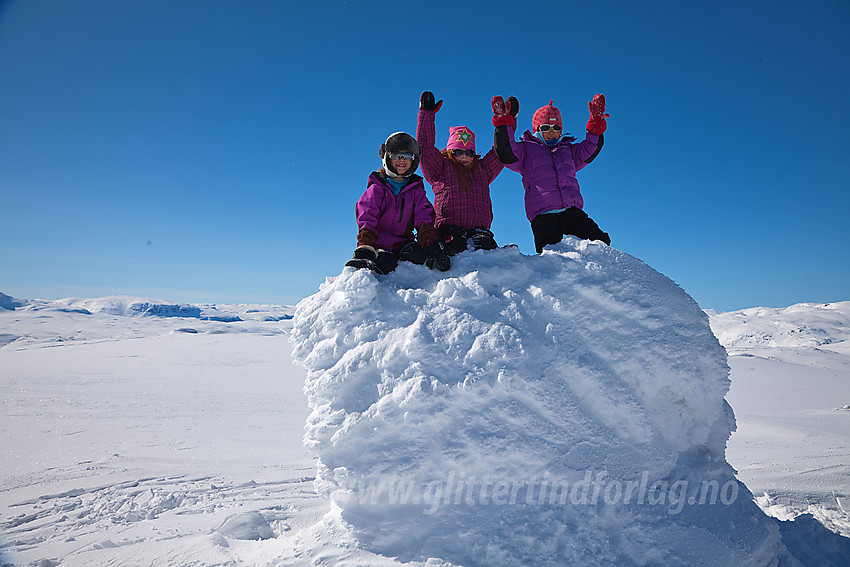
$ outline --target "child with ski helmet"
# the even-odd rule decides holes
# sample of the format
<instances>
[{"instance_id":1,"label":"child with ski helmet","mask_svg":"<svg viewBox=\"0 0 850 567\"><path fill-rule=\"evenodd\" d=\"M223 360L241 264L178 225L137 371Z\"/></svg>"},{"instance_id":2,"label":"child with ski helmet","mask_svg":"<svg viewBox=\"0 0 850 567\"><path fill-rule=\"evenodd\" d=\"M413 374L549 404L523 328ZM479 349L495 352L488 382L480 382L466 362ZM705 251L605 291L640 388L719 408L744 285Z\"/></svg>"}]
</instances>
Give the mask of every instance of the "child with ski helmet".
<instances>
[{"instance_id":1,"label":"child with ski helmet","mask_svg":"<svg viewBox=\"0 0 850 567\"><path fill-rule=\"evenodd\" d=\"M506 167L521 174L525 193L525 210L533 232L536 250L541 253L545 245L558 243L566 235L573 235L583 239L601 240L610 246L610 237L583 210L583 200L575 173L592 162L601 151L604 141L603 134L607 127L604 96L597 93L589 103L590 115L587 125L587 133L584 141L573 143L577 139L564 132L560 111L554 106L553 101L537 110L532 117L533 132L527 130L519 141L515 140L516 117L519 107L517 99L511 96L506 101L500 96L492 97L493 123L496 129L494 146L499 157Z\"/></svg>"},{"instance_id":2,"label":"child with ski helmet","mask_svg":"<svg viewBox=\"0 0 850 567\"><path fill-rule=\"evenodd\" d=\"M405 132L392 133L379 148L379 154L384 166L369 176L366 190L356 204L356 214L358 229L357 246L352 259L345 265L357 268L368 268L379 274L387 274L395 269L399 261L408 261L444 271L450 269L450 261L434 228L435 212L427 197L422 177L414 173L420 163L420 149L414 138Z\"/></svg>"},{"instance_id":3,"label":"child with ski helmet","mask_svg":"<svg viewBox=\"0 0 850 567\"><path fill-rule=\"evenodd\" d=\"M435 227L449 254L455 254L469 248L489 250L498 247L490 229L493 217L489 186L503 169L504 165L493 150L488 151L483 158L475 153L475 134L466 126L450 127L446 149L441 151L435 147L435 115L441 108L443 101L436 102L433 93L426 91L421 94L417 125L416 138L421 150L422 168L425 179L433 186L436 215Z\"/></svg>"}]
</instances>

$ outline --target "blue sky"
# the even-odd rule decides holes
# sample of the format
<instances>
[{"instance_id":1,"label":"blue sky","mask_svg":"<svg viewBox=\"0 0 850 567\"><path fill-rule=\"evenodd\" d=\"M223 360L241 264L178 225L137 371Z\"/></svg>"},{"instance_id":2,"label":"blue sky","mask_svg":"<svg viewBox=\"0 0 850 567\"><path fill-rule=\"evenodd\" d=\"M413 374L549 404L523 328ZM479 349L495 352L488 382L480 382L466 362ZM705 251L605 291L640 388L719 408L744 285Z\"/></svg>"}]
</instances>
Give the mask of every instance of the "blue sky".
<instances>
[{"instance_id":1,"label":"blue sky","mask_svg":"<svg viewBox=\"0 0 850 567\"><path fill-rule=\"evenodd\" d=\"M420 92L430 90L446 102L437 116L438 144L445 144L450 125L467 125L476 132L479 151L492 145L489 100L496 93L520 100L519 129L529 128L533 111L554 98L568 131L582 136L592 94L605 93L611 118L602 155L579 174L586 210L612 238L612 245L639 258L675 280L705 308L724 309L850 300L850 96L850 5L844 0L785 1L509 2L423 3L146 0L0 1L0 291L23 299L128 294L180 301L293 303L315 292L325 277L338 274L355 245L354 205L379 161L376 148L394 130L414 131ZM518 174L505 170L491 187L496 239L535 253Z\"/></svg>"}]
</instances>

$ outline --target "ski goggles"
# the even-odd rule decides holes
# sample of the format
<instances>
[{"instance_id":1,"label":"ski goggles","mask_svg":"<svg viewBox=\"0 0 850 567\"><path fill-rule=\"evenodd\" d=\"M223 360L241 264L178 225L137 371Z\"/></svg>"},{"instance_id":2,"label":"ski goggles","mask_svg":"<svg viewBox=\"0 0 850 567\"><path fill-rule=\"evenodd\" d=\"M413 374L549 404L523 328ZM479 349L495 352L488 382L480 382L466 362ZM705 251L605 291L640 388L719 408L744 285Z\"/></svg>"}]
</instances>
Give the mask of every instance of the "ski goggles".
<instances>
[{"instance_id":1,"label":"ski goggles","mask_svg":"<svg viewBox=\"0 0 850 567\"><path fill-rule=\"evenodd\" d=\"M471 158L475 156L475 150L456 149L452 149L452 155L458 157L469 157Z\"/></svg>"},{"instance_id":2,"label":"ski goggles","mask_svg":"<svg viewBox=\"0 0 850 567\"><path fill-rule=\"evenodd\" d=\"M559 125L555 124L549 125L551 124L543 124L539 126L539 131L543 132L547 132L550 128L556 131L561 131L562 129L563 128Z\"/></svg>"},{"instance_id":3,"label":"ski goggles","mask_svg":"<svg viewBox=\"0 0 850 567\"><path fill-rule=\"evenodd\" d=\"M414 154L407 152L389 152L389 158L395 160L401 159L409 161L413 161L415 157Z\"/></svg>"}]
</instances>

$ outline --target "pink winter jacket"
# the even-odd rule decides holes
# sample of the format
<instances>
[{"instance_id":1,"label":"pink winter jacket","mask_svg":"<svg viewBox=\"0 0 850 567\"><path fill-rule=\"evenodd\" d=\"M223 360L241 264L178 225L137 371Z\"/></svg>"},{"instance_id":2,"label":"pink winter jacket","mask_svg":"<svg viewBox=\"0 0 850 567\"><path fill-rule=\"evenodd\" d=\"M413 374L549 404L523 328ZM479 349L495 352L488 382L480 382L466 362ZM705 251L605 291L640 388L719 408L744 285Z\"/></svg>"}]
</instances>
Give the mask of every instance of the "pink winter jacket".
<instances>
[{"instance_id":1,"label":"pink winter jacket","mask_svg":"<svg viewBox=\"0 0 850 567\"><path fill-rule=\"evenodd\" d=\"M356 204L356 214L359 231L358 236L358 245L368 245L380 249L396 252L404 245L414 240L414 228L417 233L417 239L423 247L437 239L434 224L435 215L433 207L427 197L422 179L419 175L411 175L406 185L395 195L386 180L386 173L381 170L372 173L369 178L367 189Z\"/></svg>"},{"instance_id":2,"label":"pink winter jacket","mask_svg":"<svg viewBox=\"0 0 850 567\"><path fill-rule=\"evenodd\" d=\"M600 136L588 133L584 141L574 144L575 138L565 138L554 148L549 147L527 130L519 142L514 141L515 132L511 126L507 126L508 136L512 152L517 158L517 162L505 164L509 169L521 173L523 185L525 189L525 206L527 218L531 221L538 215L545 212L573 207L583 209L583 200L575 173L586 166L596 155L600 146Z\"/></svg>"},{"instance_id":3,"label":"pink winter jacket","mask_svg":"<svg viewBox=\"0 0 850 567\"><path fill-rule=\"evenodd\" d=\"M492 148L483 158L476 157L471 167L466 173L466 190L462 189L458 179L458 173L452 160L440 152L435 146L435 112L420 110L418 114L416 137L421 153L421 167L425 178L432 186L435 198L436 226L453 225L468 229L483 227L490 229L493 217L489 186L502 170L504 166Z\"/></svg>"}]
</instances>

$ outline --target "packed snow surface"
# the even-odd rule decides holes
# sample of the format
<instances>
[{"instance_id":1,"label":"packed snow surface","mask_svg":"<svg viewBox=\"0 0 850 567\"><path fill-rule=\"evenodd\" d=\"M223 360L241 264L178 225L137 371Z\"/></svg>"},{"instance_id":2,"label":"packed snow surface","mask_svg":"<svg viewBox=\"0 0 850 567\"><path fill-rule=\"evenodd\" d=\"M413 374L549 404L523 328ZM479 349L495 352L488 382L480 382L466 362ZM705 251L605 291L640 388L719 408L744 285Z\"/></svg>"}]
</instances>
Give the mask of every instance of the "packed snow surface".
<instances>
[{"instance_id":1,"label":"packed snow surface","mask_svg":"<svg viewBox=\"0 0 850 567\"><path fill-rule=\"evenodd\" d=\"M292 337L295 358L309 370L305 389L311 411L305 441L320 457L316 488L333 502L335 513L364 548L406 561L436 558L458 565L750 565L793 564L776 525L754 503L725 460L725 445L735 421L724 397L729 387L726 353L710 330L708 317L678 285L631 256L603 245L569 238L538 256L524 256L514 249L460 255L448 275L405 264L386 278L349 268L297 306Z\"/></svg>"}]
</instances>

